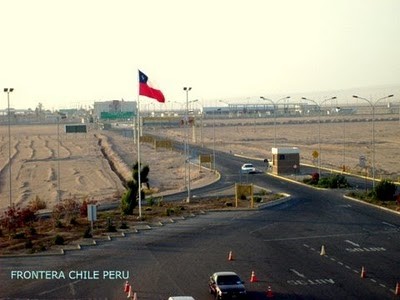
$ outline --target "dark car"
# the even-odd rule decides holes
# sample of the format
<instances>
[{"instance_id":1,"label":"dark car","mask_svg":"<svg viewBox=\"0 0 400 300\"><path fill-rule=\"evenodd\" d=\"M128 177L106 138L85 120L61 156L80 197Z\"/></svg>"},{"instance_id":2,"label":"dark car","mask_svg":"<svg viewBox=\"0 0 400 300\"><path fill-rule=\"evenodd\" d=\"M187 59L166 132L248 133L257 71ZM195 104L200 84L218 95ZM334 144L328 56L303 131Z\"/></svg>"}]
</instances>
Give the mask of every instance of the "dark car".
<instances>
[{"instance_id":1,"label":"dark car","mask_svg":"<svg viewBox=\"0 0 400 300\"><path fill-rule=\"evenodd\" d=\"M235 272L217 272L210 276L209 283L209 292L215 296L215 299L246 299L247 292L245 288L244 283L240 278Z\"/></svg>"}]
</instances>

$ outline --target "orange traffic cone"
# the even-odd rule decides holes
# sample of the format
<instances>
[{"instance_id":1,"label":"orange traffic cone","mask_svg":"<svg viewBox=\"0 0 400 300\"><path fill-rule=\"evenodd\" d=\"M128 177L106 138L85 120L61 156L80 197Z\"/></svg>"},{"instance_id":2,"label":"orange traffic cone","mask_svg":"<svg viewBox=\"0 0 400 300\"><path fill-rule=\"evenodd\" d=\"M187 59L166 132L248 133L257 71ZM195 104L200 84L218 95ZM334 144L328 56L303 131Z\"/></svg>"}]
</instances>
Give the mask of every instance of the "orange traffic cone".
<instances>
[{"instance_id":1,"label":"orange traffic cone","mask_svg":"<svg viewBox=\"0 0 400 300\"><path fill-rule=\"evenodd\" d=\"M268 286L267 293L266 294L267 298L273 298L274 296L272 292L272 290L270 286Z\"/></svg>"},{"instance_id":2,"label":"orange traffic cone","mask_svg":"<svg viewBox=\"0 0 400 300\"><path fill-rule=\"evenodd\" d=\"M364 267L365 266L362 266L361 273L361 278L366 278L366 271Z\"/></svg>"},{"instance_id":3,"label":"orange traffic cone","mask_svg":"<svg viewBox=\"0 0 400 300\"><path fill-rule=\"evenodd\" d=\"M398 282L396 285L395 291L395 295L400 295L400 285Z\"/></svg>"},{"instance_id":4,"label":"orange traffic cone","mask_svg":"<svg viewBox=\"0 0 400 300\"><path fill-rule=\"evenodd\" d=\"M325 247L323 244L321 247L320 255L322 256L326 255Z\"/></svg>"},{"instance_id":5,"label":"orange traffic cone","mask_svg":"<svg viewBox=\"0 0 400 300\"><path fill-rule=\"evenodd\" d=\"M128 293L127 298L130 299L134 296L133 292L132 291L132 287L129 285Z\"/></svg>"},{"instance_id":6,"label":"orange traffic cone","mask_svg":"<svg viewBox=\"0 0 400 300\"><path fill-rule=\"evenodd\" d=\"M228 256L228 260L231 261L233 260L233 256L232 251L230 251Z\"/></svg>"},{"instance_id":7,"label":"orange traffic cone","mask_svg":"<svg viewBox=\"0 0 400 300\"><path fill-rule=\"evenodd\" d=\"M251 274L250 282L257 282L258 280L256 276L255 277L255 273L253 270Z\"/></svg>"},{"instance_id":8,"label":"orange traffic cone","mask_svg":"<svg viewBox=\"0 0 400 300\"><path fill-rule=\"evenodd\" d=\"M129 286L130 286L128 282L129 281L126 281L124 287L124 292L127 293L129 292Z\"/></svg>"},{"instance_id":9,"label":"orange traffic cone","mask_svg":"<svg viewBox=\"0 0 400 300\"><path fill-rule=\"evenodd\" d=\"M133 300L137 300L137 294L136 291L133 295Z\"/></svg>"}]
</instances>

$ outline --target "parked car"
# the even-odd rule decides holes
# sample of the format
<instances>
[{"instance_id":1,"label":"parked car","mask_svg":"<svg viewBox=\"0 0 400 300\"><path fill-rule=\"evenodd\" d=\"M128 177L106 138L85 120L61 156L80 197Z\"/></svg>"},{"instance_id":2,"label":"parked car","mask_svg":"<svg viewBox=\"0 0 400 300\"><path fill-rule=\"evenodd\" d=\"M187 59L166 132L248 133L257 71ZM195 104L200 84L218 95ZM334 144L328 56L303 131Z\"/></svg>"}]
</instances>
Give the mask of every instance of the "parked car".
<instances>
[{"instance_id":1,"label":"parked car","mask_svg":"<svg viewBox=\"0 0 400 300\"><path fill-rule=\"evenodd\" d=\"M225 299L246 299L247 293L245 288L244 283L240 278L235 272L230 272L224 271L226 272L216 272L210 277L209 282L209 292L215 296L215 298L220 300Z\"/></svg>"},{"instance_id":2,"label":"parked car","mask_svg":"<svg viewBox=\"0 0 400 300\"><path fill-rule=\"evenodd\" d=\"M252 163L245 163L247 164L243 164L241 168L241 172L246 174L255 173L256 170Z\"/></svg>"}]
</instances>

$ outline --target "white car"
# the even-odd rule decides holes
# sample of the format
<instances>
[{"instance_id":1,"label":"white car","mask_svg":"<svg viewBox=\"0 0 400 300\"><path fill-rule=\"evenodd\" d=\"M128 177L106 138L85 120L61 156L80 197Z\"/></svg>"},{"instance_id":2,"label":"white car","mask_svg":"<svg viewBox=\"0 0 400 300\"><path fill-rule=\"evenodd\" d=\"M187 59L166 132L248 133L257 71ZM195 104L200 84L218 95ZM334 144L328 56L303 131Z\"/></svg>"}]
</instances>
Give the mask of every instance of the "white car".
<instances>
[{"instance_id":1,"label":"white car","mask_svg":"<svg viewBox=\"0 0 400 300\"><path fill-rule=\"evenodd\" d=\"M245 163L247 164L243 164L241 168L241 172L246 174L255 173L256 170L252 163Z\"/></svg>"}]
</instances>

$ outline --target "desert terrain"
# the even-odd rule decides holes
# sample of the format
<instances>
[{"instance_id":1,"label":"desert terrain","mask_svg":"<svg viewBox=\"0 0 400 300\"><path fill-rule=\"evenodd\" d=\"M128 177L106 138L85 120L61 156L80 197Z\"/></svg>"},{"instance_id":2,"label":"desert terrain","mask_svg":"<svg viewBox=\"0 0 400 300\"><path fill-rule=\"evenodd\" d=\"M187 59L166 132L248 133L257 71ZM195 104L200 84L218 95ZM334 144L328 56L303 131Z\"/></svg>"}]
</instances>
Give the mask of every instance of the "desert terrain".
<instances>
[{"instance_id":1,"label":"desert terrain","mask_svg":"<svg viewBox=\"0 0 400 300\"><path fill-rule=\"evenodd\" d=\"M131 167L137 159L137 147L132 138L124 137L119 131L90 128L88 133L64 133L63 126L51 125L11 125L11 186L8 157L9 143L7 126L0 126L0 209L5 209L10 203L10 185L12 204L25 205L36 197L47 202L48 207L52 207L59 200L70 198L82 199L86 198L100 202L107 201L118 201L125 190L120 176L128 180L131 175ZM312 155L313 151L319 151L322 167L340 170L344 164L348 172L358 173L367 171L371 175L373 147L375 150L376 178L388 178L399 182L400 172L400 123L397 116L386 116L375 120L375 142L372 148L372 124L370 116L343 116L324 118L318 124L318 118L314 117L289 119L277 118L275 127L272 118L231 119L227 118L205 119L190 130L190 143L218 150L260 159L271 158L271 150L275 142L277 147L299 147L301 155L301 163L318 165ZM141 161L150 167L150 186L156 195L183 191L185 171L183 154L170 150L155 150L150 144L144 143L141 146ZM174 140L183 141L186 134L185 128L179 127L152 126L144 128L144 134L151 134ZM195 167L191 167L191 187L203 185L215 180L215 174L209 170L200 171ZM361 168L359 164L361 155L366 157L366 168ZM119 176L111 168L109 160L113 161L113 167L118 170Z\"/></svg>"},{"instance_id":2,"label":"desert terrain","mask_svg":"<svg viewBox=\"0 0 400 300\"><path fill-rule=\"evenodd\" d=\"M108 160L112 160L113 165L126 180L131 179L131 168L137 159L137 147L132 138L126 138L117 132L89 129L88 133L64 133L62 125L57 130L57 125L35 125L11 126L11 198L12 204L25 205L37 197L46 202L49 209L60 199L75 198L79 200L86 198L100 202L118 201L125 190L122 179L112 170ZM149 145L145 143L141 145L141 162L150 166L150 186L157 196L182 190L184 186L184 156L170 150L160 150L156 151ZM0 209L5 210L10 204L10 172L8 160L9 150L7 126L0 126ZM198 168L191 168L191 174L192 186L201 185L215 178L214 172L204 170L200 173Z\"/></svg>"}]
</instances>

